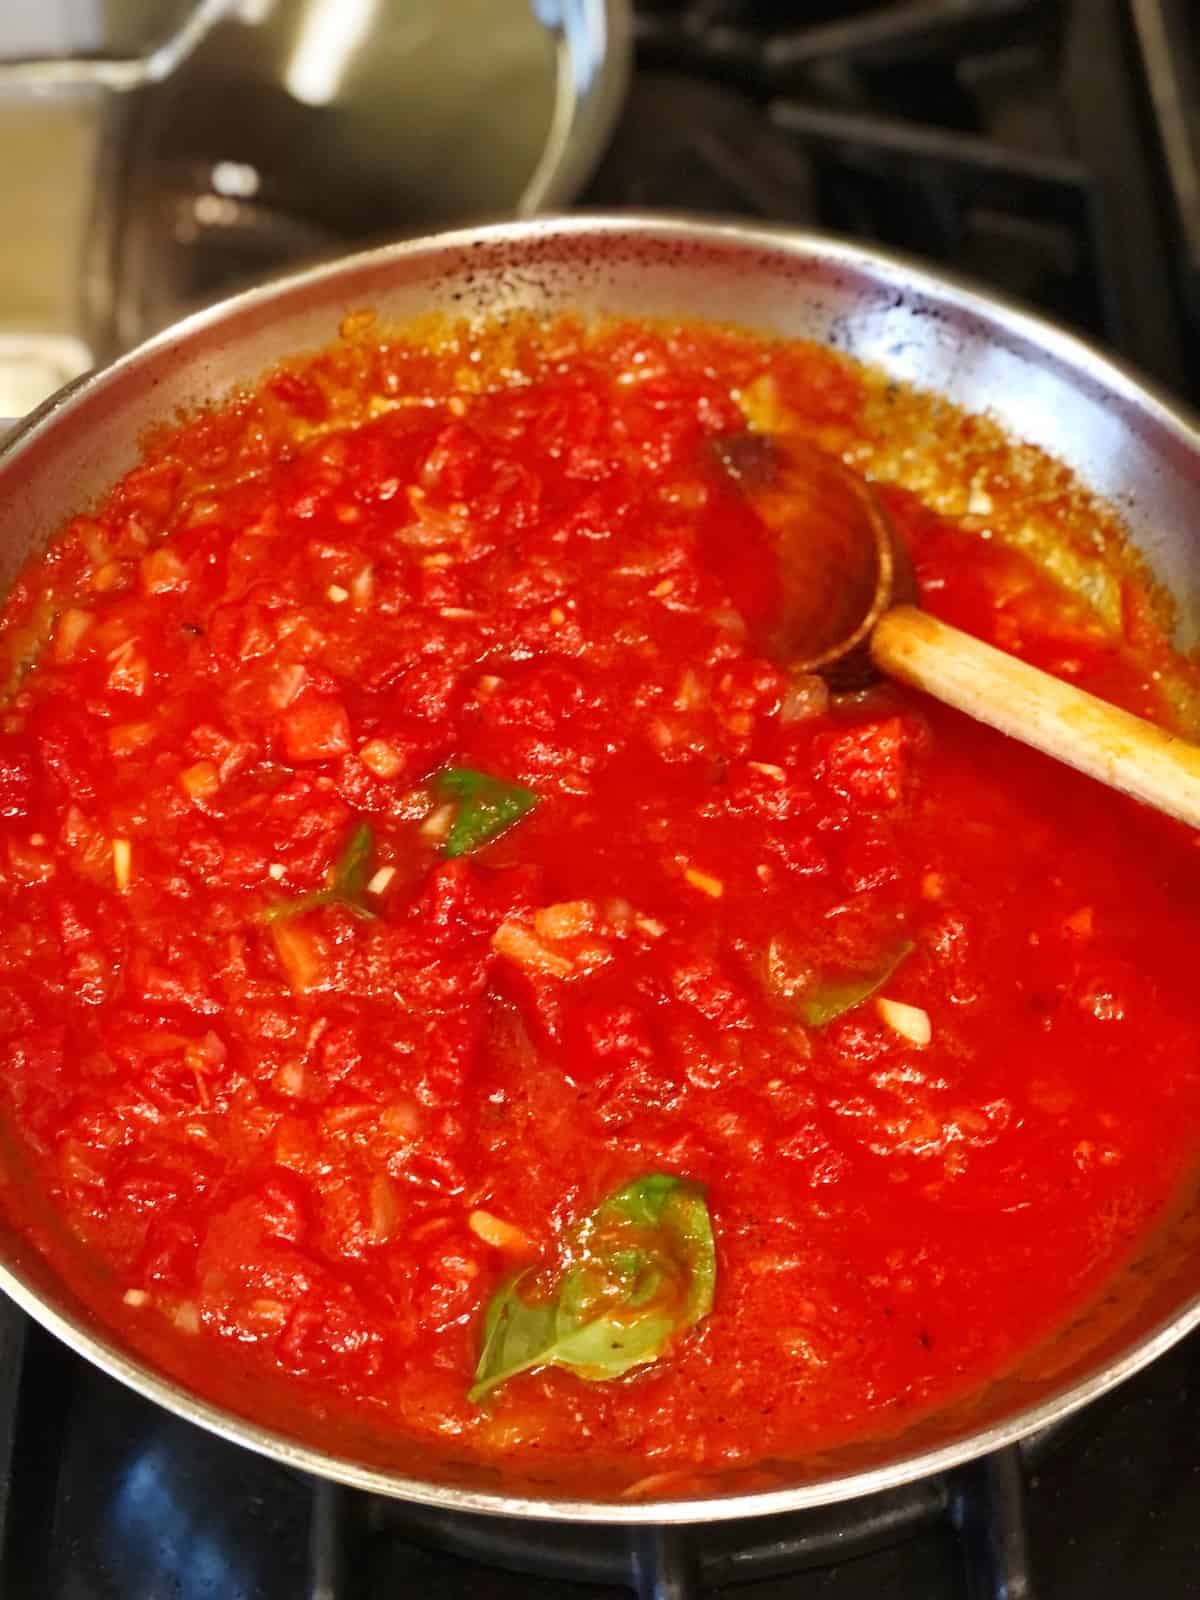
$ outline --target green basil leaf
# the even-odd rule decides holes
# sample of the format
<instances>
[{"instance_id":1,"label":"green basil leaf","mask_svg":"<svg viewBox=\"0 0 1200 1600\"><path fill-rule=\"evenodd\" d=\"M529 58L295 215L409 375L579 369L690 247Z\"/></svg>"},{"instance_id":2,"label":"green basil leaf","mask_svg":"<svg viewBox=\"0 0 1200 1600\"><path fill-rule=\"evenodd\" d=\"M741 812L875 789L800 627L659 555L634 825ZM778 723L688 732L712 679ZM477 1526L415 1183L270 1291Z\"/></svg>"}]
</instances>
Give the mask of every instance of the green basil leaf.
<instances>
[{"instance_id":1,"label":"green basil leaf","mask_svg":"<svg viewBox=\"0 0 1200 1600\"><path fill-rule=\"evenodd\" d=\"M292 919L322 905L331 903L334 898L333 889L327 888L319 891L312 891L289 900L274 903L263 911L261 919L265 924Z\"/></svg>"},{"instance_id":2,"label":"green basil leaf","mask_svg":"<svg viewBox=\"0 0 1200 1600\"><path fill-rule=\"evenodd\" d=\"M546 1351L553 1348L556 1338L557 1306L552 1302L540 1305L527 1303L520 1295L519 1286L530 1274L522 1273L497 1290L488 1308L482 1349L476 1372L476 1383L468 1395L473 1402L506 1377L543 1363Z\"/></svg>"},{"instance_id":3,"label":"green basil leaf","mask_svg":"<svg viewBox=\"0 0 1200 1600\"><path fill-rule=\"evenodd\" d=\"M815 985L799 1001L801 1019L810 1026L820 1027L858 1006L881 988L913 949L913 942L905 940L900 943L882 967L867 973L846 975Z\"/></svg>"},{"instance_id":4,"label":"green basil leaf","mask_svg":"<svg viewBox=\"0 0 1200 1600\"><path fill-rule=\"evenodd\" d=\"M634 1367L652 1362L660 1356L677 1326L670 1314L649 1312L632 1319L623 1319L611 1314L597 1317L560 1333L552 1349L550 1360L553 1364L570 1368L585 1381L606 1381L623 1375Z\"/></svg>"},{"instance_id":5,"label":"green basil leaf","mask_svg":"<svg viewBox=\"0 0 1200 1600\"><path fill-rule=\"evenodd\" d=\"M363 823L357 826L334 866L331 889L335 896L345 899L361 899L371 874L370 868L374 850L373 830L369 824Z\"/></svg>"},{"instance_id":6,"label":"green basil leaf","mask_svg":"<svg viewBox=\"0 0 1200 1600\"><path fill-rule=\"evenodd\" d=\"M538 803L538 795L521 786L468 767L446 767L433 780L441 793L460 800L458 811L444 846L444 856L455 857L472 852L500 835L522 818Z\"/></svg>"},{"instance_id":7,"label":"green basil leaf","mask_svg":"<svg viewBox=\"0 0 1200 1600\"><path fill-rule=\"evenodd\" d=\"M566 1367L586 1381L606 1381L660 1357L672 1339L710 1313L715 1293L716 1263L710 1220L702 1188L688 1180L664 1174L648 1174L606 1198L574 1231L571 1243L573 1260L556 1285L546 1285L536 1269L528 1269L500 1287L489 1304L480 1356L469 1398L476 1402L516 1373L548 1366Z\"/></svg>"},{"instance_id":8,"label":"green basil leaf","mask_svg":"<svg viewBox=\"0 0 1200 1600\"><path fill-rule=\"evenodd\" d=\"M358 824L332 867L326 887L270 906L262 914L262 922L269 923L294 918L322 905L338 903L357 916L371 920L375 914L363 901L374 851L373 831L369 824Z\"/></svg>"},{"instance_id":9,"label":"green basil leaf","mask_svg":"<svg viewBox=\"0 0 1200 1600\"><path fill-rule=\"evenodd\" d=\"M484 1343L469 1399L476 1403L497 1386L521 1372L552 1365L569 1368L586 1381L602 1381L619 1376L636 1366L656 1359L676 1327L672 1317L664 1313L652 1313L625 1320L606 1313L580 1322L554 1305L526 1302L519 1288L531 1276L527 1272L498 1290L489 1310Z\"/></svg>"},{"instance_id":10,"label":"green basil leaf","mask_svg":"<svg viewBox=\"0 0 1200 1600\"><path fill-rule=\"evenodd\" d=\"M687 1282L683 1326L692 1325L711 1310L715 1291L716 1263L711 1224L702 1188L692 1182L657 1172L635 1180L603 1202L594 1215L593 1228L598 1232L624 1218L637 1229L660 1230L673 1239L675 1251L685 1265Z\"/></svg>"}]
</instances>

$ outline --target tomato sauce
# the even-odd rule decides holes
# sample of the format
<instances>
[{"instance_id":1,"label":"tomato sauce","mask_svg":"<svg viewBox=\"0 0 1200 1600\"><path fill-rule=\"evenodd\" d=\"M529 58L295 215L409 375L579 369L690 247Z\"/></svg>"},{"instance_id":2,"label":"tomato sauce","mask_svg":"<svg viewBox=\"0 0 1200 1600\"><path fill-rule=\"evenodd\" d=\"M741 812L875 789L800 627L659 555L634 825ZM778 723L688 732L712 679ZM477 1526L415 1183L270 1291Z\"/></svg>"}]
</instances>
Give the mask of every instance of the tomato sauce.
<instances>
[{"instance_id":1,"label":"tomato sauce","mask_svg":"<svg viewBox=\"0 0 1200 1600\"><path fill-rule=\"evenodd\" d=\"M1200 881L1192 836L956 714L892 684L832 700L817 680L790 681L756 649L778 607L768 535L715 449L765 391L786 425L844 440L863 429L864 379L827 352L719 331L566 322L386 338L363 321L340 346L148 440L140 465L24 571L0 629L15 675L0 717L0 1100L26 1175L5 1203L103 1319L209 1393L229 1363L320 1408L478 1462L628 1483L806 1454L896 1428L996 1376L1097 1292L1179 1190L1200 1145L1200 1069L1193 1042ZM625 1183L657 1171L704 1187L717 1257L713 1308L646 1365L606 1382L546 1367L469 1400L488 1300L517 1270L558 1261L580 1219ZM930 610L1136 710L1164 715L1152 668L1031 559L885 490ZM522 786L537 802L477 847L446 853L462 797L438 778L450 767ZM33 1220L32 1193L48 1197L56 1224Z\"/></svg>"}]
</instances>

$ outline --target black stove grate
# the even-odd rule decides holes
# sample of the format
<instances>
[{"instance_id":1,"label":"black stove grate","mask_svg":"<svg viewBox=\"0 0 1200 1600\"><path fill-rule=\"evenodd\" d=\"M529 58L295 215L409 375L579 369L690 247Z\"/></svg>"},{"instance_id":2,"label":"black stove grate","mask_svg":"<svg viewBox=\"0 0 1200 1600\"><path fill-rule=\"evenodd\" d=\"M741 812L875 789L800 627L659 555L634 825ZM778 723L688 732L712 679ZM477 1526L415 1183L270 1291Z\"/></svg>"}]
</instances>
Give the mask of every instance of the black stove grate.
<instances>
[{"instance_id":1,"label":"black stove grate","mask_svg":"<svg viewBox=\"0 0 1200 1600\"><path fill-rule=\"evenodd\" d=\"M1179 241L1180 280L1192 320L1200 322L1200 38L1193 0L1132 0L1131 8L1152 109L1156 134L1165 164Z\"/></svg>"},{"instance_id":2,"label":"black stove grate","mask_svg":"<svg viewBox=\"0 0 1200 1600\"><path fill-rule=\"evenodd\" d=\"M706 1600L1033 1600L1125 1600L1133 1594L1176 1600L1199 1593L1200 1521L1194 1514L1200 1458L1194 1419L1200 1414L1200 1340L1193 1338L1081 1416L998 1457L852 1504L756 1521L639 1532L448 1515L318 1483L170 1416L87 1365L0 1301L0 1595L6 1600L490 1600L629 1600L629 1596Z\"/></svg>"},{"instance_id":3,"label":"black stove grate","mask_svg":"<svg viewBox=\"0 0 1200 1600\"><path fill-rule=\"evenodd\" d=\"M1200 301L1200 112L1183 14L1190 0L1135 0L1136 32L1126 0L905 0L894 4L773 7L748 0L690 0L644 7L639 14L639 64L631 108L587 197L589 203L694 208L815 225L898 248L964 271L1081 329L1180 392L1198 392L1190 371L1182 281L1170 270L1172 240L1155 117L1174 133L1167 152L1186 224L1198 314ZM1138 50L1139 37L1152 67L1148 97Z\"/></svg>"},{"instance_id":4,"label":"black stove grate","mask_svg":"<svg viewBox=\"0 0 1200 1600\"><path fill-rule=\"evenodd\" d=\"M4 1302L0 1317L0 1592L10 1600L33 1595L214 1597L295 1595L317 1600L368 1600L385 1595L487 1596L491 1600L561 1594L563 1585L593 1598L634 1594L641 1600L694 1600L734 1588L749 1599L785 1592L805 1575L883 1555L923 1537L937 1553L942 1580L973 1600L1032 1599L1024 1508L1024 1466L1016 1448L953 1473L807 1514L691 1527L600 1528L461 1515L374 1498L290 1473L164 1414L83 1365Z\"/></svg>"}]
</instances>

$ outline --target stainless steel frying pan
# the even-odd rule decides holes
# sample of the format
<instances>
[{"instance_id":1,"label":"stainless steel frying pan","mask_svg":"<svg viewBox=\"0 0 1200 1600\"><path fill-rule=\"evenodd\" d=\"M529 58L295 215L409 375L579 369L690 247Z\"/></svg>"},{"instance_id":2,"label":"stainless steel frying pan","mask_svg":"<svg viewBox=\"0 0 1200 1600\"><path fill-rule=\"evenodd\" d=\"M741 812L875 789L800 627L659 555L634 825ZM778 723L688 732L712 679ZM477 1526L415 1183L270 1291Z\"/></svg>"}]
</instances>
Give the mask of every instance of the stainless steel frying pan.
<instances>
[{"instance_id":1,"label":"stainless steel frying pan","mask_svg":"<svg viewBox=\"0 0 1200 1600\"><path fill-rule=\"evenodd\" d=\"M0 450L0 587L64 520L133 464L142 429L181 407L254 379L279 357L330 342L344 312L370 305L387 319L403 319L437 306L463 313L577 310L729 320L828 343L973 411L988 411L1016 437L1040 445L1123 511L1133 538L1179 605L1178 643L1189 648L1200 638L1200 433L1193 421L1123 368L1038 318L907 262L809 233L617 215L516 223L408 242L312 270L201 313L53 397ZM27 1245L0 1223L0 1286L41 1323L98 1366L182 1416L285 1463L360 1487L446 1508L545 1518L618 1522L686 1522L788 1510L864 1494L960 1463L1043 1427L1122 1381L1200 1323L1200 1204L1185 1201L1150 1246L1053 1346L972 1400L891 1437L826 1454L817 1463L773 1464L774 1487L747 1492L735 1480L713 1480L711 1497L645 1504L564 1498L532 1475L499 1484L479 1469L362 1432L332 1436L308 1415L276 1413L267 1427L253 1395L217 1407L126 1349L88 1314Z\"/></svg>"}]
</instances>

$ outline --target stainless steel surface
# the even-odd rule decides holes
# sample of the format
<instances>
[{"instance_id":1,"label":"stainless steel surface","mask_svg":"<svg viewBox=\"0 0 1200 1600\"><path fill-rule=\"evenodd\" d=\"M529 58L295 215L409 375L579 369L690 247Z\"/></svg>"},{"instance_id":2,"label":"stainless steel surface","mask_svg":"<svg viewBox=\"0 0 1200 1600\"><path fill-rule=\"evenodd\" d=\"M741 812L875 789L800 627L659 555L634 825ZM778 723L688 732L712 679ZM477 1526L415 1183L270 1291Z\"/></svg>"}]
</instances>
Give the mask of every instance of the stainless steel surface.
<instances>
[{"instance_id":1,"label":"stainless steel surface","mask_svg":"<svg viewBox=\"0 0 1200 1600\"><path fill-rule=\"evenodd\" d=\"M43 92L69 87L93 86L125 92L161 80L177 69L219 20L243 4L243 0L198 0L148 7L137 0L105 6L47 7L35 0L11 0L8 28L21 42L30 32L36 42L33 49L13 51L6 40L0 40L0 88L21 87ZM58 47L48 51L48 41Z\"/></svg>"},{"instance_id":2,"label":"stainless steel surface","mask_svg":"<svg viewBox=\"0 0 1200 1600\"><path fill-rule=\"evenodd\" d=\"M0 212L6 224L6 246L0 257L0 411L24 412L95 362L101 354L93 337L94 310L103 311L113 299L111 223L119 192L115 147L129 125L137 92L175 72L218 21L248 0L109 0L7 0L0 8L0 140L6 156L0 171Z\"/></svg>"},{"instance_id":3,"label":"stainless steel surface","mask_svg":"<svg viewBox=\"0 0 1200 1600\"><path fill-rule=\"evenodd\" d=\"M111 358L189 311L279 271L366 244L478 215L525 216L572 201L600 156L625 95L631 58L630 0L155 0L11 0L0 8L0 210L9 231L0 265L0 411L25 409L89 366Z\"/></svg>"},{"instance_id":4,"label":"stainless steel surface","mask_svg":"<svg viewBox=\"0 0 1200 1600\"><path fill-rule=\"evenodd\" d=\"M87 243L109 117L102 94L94 90L72 90L51 96L5 88L0 69L0 141L6 156L0 168L0 214L4 219L7 240L0 256L0 412L15 414L28 409L94 363L80 308L81 265L88 259Z\"/></svg>"},{"instance_id":5,"label":"stainless steel surface","mask_svg":"<svg viewBox=\"0 0 1200 1600\"><path fill-rule=\"evenodd\" d=\"M149 90L121 140L124 174L114 232L112 301L108 321L94 327L93 344L109 357L201 305L283 269L364 245L481 217L527 216L571 202L598 161L625 96L631 55L630 0L254 0L220 22L176 74Z\"/></svg>"},{"instance_id":6,"label":"stainless steel surface","mask_svg":"<svg viewBox=\"0 0 1200 1600\"><path fill-rule=\"evenodd\" d=\"M444 304L466 313L574 310L735 320L786 335L818 339L997 421L1068 464L1088 486L1124 508L1130 532L1179 601L1181 640L1200 635L1200 434L1194 421L1098 352L1043 321L905 261L808 233L619 215L519 223L413 241L327 265L196 315L100 373L83 378L35 413L0 453L0 584L66 517L133 463L142 428L176 409L253 379L280 356L329 342L345 310L371 305L386 319L402 319ZM313 1431L270 1430L208 1403L133 1357L89 1317L38 1257L8 1230L0 1232L0 1284L41 1323L109 1372L184 1417L296 1467L356 1486L445 1508L544 1518L637 1523L708 1521L820 1504L895 1485L991 1451L1064 1416L1132 1374L1200 1322L1200 1211L1193 1201L1062 1338L963 1408L947 1411L891 1438L827 1453L818 1462L782 1469L781 1487L753 1493L714 1480L714 1497L639 1504L556 1498L534 1481L500 1492L483 1474L364 1436L352 1452L338 1452Z\"/></svg>"},{"instance_id":7,"label":"stainless steel surface","mask_svg":"<svg viewBox=\"0 0 1200 1600\"><path fill-rule=\"evenodd\" d=\"M1200 314L1200 55L1197 51L1194 8L1189 0L1132 0L1131 11L1144 66L1147 88L1156 115L1158 131L1174 203L1175 218L1183 243L1184 270L1195 314Z\"/></svg>"}]
</instances>

